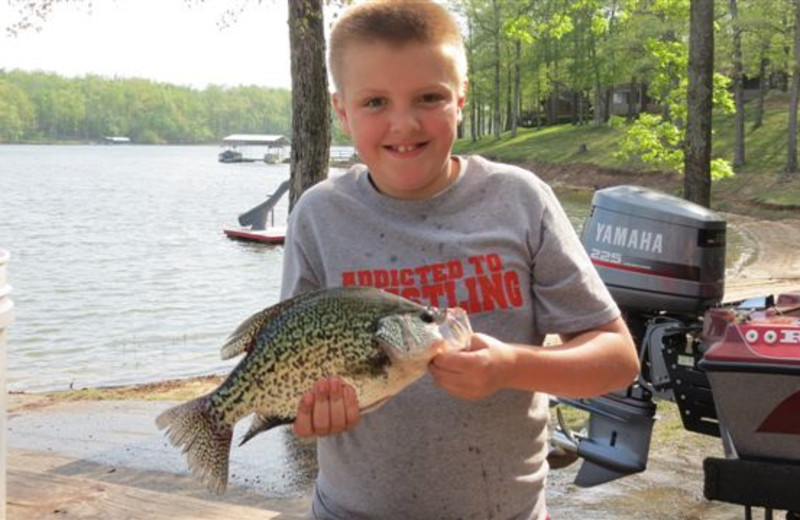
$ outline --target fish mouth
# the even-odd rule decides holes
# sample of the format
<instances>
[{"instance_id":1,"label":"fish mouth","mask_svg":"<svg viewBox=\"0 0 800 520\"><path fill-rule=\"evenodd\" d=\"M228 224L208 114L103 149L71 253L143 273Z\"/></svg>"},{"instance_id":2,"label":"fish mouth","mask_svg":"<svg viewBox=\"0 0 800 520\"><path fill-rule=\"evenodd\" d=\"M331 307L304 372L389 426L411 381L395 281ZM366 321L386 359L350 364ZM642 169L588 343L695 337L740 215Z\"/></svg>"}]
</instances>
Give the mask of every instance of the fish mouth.
<instances>
[{"instance_id":1,"label":"fish mouth","mask_svg":"<svg viewBox=\"0 0 800 520\"><path fill-rule=\"evenodd\" d=\"M471 325L467 313L464 309L456 307L446 309L443 323L439 327L439 331L443 338L447 344L447 350L457 351L463 350L469 346L470 340L472 333Z\"/></svg>"}]
</instances>

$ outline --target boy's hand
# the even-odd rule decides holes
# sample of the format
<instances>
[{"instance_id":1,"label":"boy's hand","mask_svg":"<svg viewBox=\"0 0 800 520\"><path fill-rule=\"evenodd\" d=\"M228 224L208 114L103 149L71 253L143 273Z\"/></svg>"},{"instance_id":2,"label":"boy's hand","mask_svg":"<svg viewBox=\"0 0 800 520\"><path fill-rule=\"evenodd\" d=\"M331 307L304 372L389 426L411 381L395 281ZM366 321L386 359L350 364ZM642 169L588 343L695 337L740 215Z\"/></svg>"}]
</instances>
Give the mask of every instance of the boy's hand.
<instances>
[{"instance_id":1,"label":"boy's hand","mask_svg":"<svg viewBox=\"0 0 800 520\"><path fill-rule=\"evenodd\" d=\"M353 428L360 420L360 410L355 390L350 386L345 384L337 376L326 379L322 379L316 382L312 391L304 394L298 406L296 418L294 424L294 430L297 435L303 437L333 435Z\"/></svg>"},{"instance_id":2,"label":"boy's hand","mask_svg":"<svg viewBox=\"0 0 800 520\"><path fill-rule=\"evenodd\" d=\"M469 349L461 351L446 351L436 356L429 365L429 371L437 385L453 396L470 400L476 400L490 395L504 387L506 379L505 375L506 371L514 362L515 348L488 335L477 333L471 336Z\"/></svg>"}]
</instances>

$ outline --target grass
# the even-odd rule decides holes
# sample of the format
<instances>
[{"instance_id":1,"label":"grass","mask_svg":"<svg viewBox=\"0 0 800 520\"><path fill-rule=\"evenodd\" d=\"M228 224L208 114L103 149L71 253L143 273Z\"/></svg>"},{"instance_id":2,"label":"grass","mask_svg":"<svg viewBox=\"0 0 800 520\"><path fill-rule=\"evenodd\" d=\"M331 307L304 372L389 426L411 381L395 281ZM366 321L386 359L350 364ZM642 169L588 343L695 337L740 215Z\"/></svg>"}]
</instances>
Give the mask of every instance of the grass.
<instances>
[{"instance_id":1,"label":"grass","mask_svg":"<svg viewBox=\"0 0 800 520\"><path fill-rule=\"evenodd\" d=\"M617 168L625 167L624 163L612 157L623 134L620 129L589 124L581 126L563 125L539 129L520 128L516 137L512 138L508 132L498 140L486 138L473 142L466 140L458 141L456 150L460 153L468 153L485 154L497 159L512 162L532 161L550 163L569 163L573 162L592 163L602 167ZM580 152L580 146L586 144L586 152Z\"/></svg>"},{"instance_id":2,"label":"grass","mask_svg":"<svg viewBox=\"0 0 800 520\"><path fill-rule=\"evenodd\" d=\"M787 93L773 92L766 99L763 126L753 129L754 102L746 103L745 164L735 169L736 175L732 178L715 182L712 188L712 208L722 211L732 211L764 218L796 218L800 207L800 173L786 173L788 139L787 134L789 98ZM485 137L474 142L467 138L457 141L455 149L456 153L472 153L511 163L588 164L610 171L645 172L658 169L637 160L622 160L614 156L628 127L614 128L590 124L581 126L565 125L540 129L520 128L516 137L511 137L510 133L503 133L500 139ZM734 152L734 114L717 116L714 121L713 156L732 161Z\"/></svg>"}]
</instances>

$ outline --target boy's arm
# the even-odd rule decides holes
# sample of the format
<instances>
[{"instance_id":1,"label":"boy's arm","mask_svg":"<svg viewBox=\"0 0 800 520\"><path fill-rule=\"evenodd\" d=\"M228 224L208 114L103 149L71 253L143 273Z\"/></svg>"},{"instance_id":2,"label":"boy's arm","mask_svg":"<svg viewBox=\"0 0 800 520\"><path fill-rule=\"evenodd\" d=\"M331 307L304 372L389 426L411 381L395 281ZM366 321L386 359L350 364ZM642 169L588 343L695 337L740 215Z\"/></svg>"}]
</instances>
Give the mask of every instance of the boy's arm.
<instances>
[{"instance_id":1,"label":"boy's arm","mask_svg":"<svg viewBox=\"0 0 800 520\"><path fill-rule=\"evenodd\" d=\"M452 395L465 399L480 399L504 388L543 392L564 397L585 397L597 395L628 386L632 382L639 370L638 356L626 326L620 317L600 327L572 335L562 335L563 344L546 348L509 344L484 334L473 334L469 351L443 353L435 357L429 369L437 384ZM302 437L330 435L351 429L360 421L359 406L354 389L337 378L319 380L312 391L305 394L299 404L293 430Z\"/></svg>"},{"instance_id":2,"label":"boy's arm","mask_svg":"<svg viewBox=\"0 0 800 520\"><path fill-rule=\"evenodd\" d=\"M434 358L429 369L437 384L452 395L466 399L479 399L505 388L541 392L566 397L589 397L626 387L633 381L639 369L638 357L634 345L624 321L618 318L602 326L575 334L562 336L563 343L557 346L541 347L509 344L487 335L474 334L468 351L443 353Z\"/></svg>"}]
</instances>

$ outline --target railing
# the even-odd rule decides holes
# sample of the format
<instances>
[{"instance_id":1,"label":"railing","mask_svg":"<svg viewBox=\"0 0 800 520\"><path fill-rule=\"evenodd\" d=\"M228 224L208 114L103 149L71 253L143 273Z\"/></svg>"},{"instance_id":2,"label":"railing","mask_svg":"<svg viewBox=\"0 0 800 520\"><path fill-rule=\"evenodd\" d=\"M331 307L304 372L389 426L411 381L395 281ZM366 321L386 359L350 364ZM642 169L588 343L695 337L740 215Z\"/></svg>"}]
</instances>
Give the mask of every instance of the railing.
<instances>
[{"instance_id":1,"label":"railing","mask_svg":"<svg viewBox=\"0 0 800 520\"><path fill-rule=\"evenodd\" d=\"M351 149L343 148L332 148L330 151L330 161L335 162L342 162L349 161L353 160L356 155L355 150Z\"/></svg>"}]
</instances>

